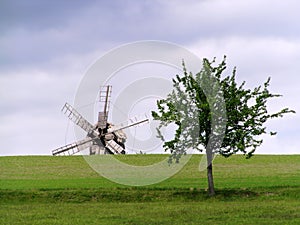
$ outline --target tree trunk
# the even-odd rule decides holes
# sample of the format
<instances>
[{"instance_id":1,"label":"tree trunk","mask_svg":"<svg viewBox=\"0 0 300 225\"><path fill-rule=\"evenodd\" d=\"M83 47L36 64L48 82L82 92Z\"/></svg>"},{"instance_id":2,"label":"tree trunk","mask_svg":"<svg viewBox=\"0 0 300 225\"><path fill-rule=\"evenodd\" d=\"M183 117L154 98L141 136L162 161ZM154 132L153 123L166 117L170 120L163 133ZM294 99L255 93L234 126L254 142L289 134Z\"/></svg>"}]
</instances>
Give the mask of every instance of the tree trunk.
<instances>
[{"instance_id":1,"label":"tree trunk","mask_svg":"<svg viewBox=\"0 0 300 225\"><path fill-rule=\"evenodd\" d=\"M211 150L207 150L206 152L207 160L207 170L208 186L208 192L209 196L214 196L215 194L214 184L213 177L212 161L213 155Z\"/></svg>"}]
</instances>

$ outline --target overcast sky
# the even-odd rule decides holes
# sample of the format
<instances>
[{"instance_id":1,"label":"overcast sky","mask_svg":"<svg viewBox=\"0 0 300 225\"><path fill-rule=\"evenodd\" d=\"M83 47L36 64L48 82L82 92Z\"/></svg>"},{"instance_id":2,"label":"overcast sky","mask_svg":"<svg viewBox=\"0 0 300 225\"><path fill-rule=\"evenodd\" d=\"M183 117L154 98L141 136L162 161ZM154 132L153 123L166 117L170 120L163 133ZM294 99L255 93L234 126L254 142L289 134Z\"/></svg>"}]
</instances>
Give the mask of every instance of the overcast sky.
<instances>
[{"instance_id":1,"label":"overcast sky","mask_svg":"<svg viewBox=\"0 0 300 225\"><path fill-rule=\"evenodd\" d=\"M226 54L229 70L237 65L237 79L241 81L246 80L248 88L257 86L271 76L271 90L276 93L284 94L282 98L274 100L270 103L270 111L288 106L299 113L294 115L290 115L267 124L269 129L279 131L276 137L266 137L264 143L255 153L300 154L299 128L300 110L299 98L300 90L299 62L300 58L300 2L296 0L202 0L174 1L160 0L142 1L138 0L96 1L48 1L38 0L16 1L2 0L0 4L0 139L0 155L12 155L51 154L51 150L65 144L68 125L67 120L59 111L65 102L72 103L80 81L91 64L97 59L113 48L131 42L146 40L158 40L170 42L183 46L201 58L206 57L210 59L216 57L219 62Z\"/></svg>"}]
</instances>

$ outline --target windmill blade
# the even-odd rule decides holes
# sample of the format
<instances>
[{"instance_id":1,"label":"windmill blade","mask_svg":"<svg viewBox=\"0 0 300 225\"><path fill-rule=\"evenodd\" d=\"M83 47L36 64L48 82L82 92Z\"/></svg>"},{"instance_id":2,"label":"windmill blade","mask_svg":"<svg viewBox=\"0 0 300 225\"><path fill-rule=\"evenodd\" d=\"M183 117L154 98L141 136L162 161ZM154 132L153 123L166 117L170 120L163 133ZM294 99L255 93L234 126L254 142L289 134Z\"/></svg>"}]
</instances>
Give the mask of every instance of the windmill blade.
<instances>
[{"instance_id":1,"label":"windmill blade","mask_svg":"<svg viewBox=\"0 0 300 225\"><path fill-rule=\"evenodd\" d=\"M97 131L92 128L94 128L92 124L91 124L78 112L69 104L67 103L66 102L61 111L73 122L87 132L89 133L87 134L92 134L95 136L99 135Z\"/></svg>"},{"instance_id":2,"label":"windmill blade","mask_svg":"<svg viewBox=\"0 0 300 225\"><path fill-rule=\"evenodd\" d=\"M128 128L134 126L139 126L149 122L149 120L145 115L145 117L146 118L140 119L136 117L132 118L124 123L119 124L121 125L113 126L112 128L108 129L108 133L113 132L114 132Z\"/></svg>"},{"instance_id":3,"label":"windmill blade","mask_svg":"<svg viewBox=\"0 0 300 225\"><path fill-rule=\"evenodd\" d=\"M72 143L59 148L52 151L52 155L73 155L92 146L94 138L88 137L84 139L77 142Z\"/></svg>"},{"instance_id":4,"label":"windmill blade","mask_svg":"<svg viewBox=\"0 0 300 225\"><path fill-rule=\"evenodd\" d=\"M108 85L106 86L101 87L100 92L100 97L99 101L100 103L100 107L103 108L103 111L100 111L98 115L98 127L102 129L105 128L106 128L108 117L108 113L110 104L110 100L112 88L112 86Z\"/></svg>"},{"instance_id":5,"label":"windmill blade","mask_svg":"<svg viewBox=\"0 0 300 225\"><path fill-rule=\"evenodd\" d=\"M113 140L109 140L109 142L108 140L105 147L109 149L112 153L117 154L121 154L124 150L125 149L118 144L118 143Z\"/></svg>"}]
</instances>

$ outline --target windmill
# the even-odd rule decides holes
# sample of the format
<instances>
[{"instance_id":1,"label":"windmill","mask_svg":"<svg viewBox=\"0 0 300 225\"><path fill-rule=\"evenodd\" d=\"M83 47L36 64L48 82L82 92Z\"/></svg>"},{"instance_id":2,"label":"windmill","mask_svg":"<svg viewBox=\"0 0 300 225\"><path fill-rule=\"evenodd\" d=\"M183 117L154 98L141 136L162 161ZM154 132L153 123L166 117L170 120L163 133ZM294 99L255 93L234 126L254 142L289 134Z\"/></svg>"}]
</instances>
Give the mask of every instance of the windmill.
<instances>
[{"instance_id":1,"label":"windmill","mask_svg":"<svg viewBox=\"0 0 300 225\"><path fill-rule=\"evenodd\" d=\"M123 131L124 129L144 123L150 121L146 118L147 119L138 120L137 117L128 121L124 124L120 124L118 127L108 122L108 116L112 86L108 85L100 89L100 99L99 101L103 110L98 113L98 120L97 124L93 126L90 122L85 119L77 110L67 103L63 106L62 111L71 121L83 129L87 134L86 138L83 139L56 149L52 151L52 155L72 155L89 148L89 150L91 155L98 154L125 154L125 147L126 135Z\"/></svg>"}]
</instances>

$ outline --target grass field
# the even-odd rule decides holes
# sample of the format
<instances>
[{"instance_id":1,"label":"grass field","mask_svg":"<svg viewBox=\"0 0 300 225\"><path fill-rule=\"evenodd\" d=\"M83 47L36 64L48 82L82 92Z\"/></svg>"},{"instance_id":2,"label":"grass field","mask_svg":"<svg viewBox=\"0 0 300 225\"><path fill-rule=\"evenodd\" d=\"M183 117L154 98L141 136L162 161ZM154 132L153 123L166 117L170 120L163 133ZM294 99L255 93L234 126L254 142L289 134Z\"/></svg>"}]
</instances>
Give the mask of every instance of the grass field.
<instances>
[{"instance_id":1,"label":"grass field","mask_svg":"<svg viewBox=\"0 0 300 225\"><path fill-rule=\"evenodd\" d=\"M265 156L260 154L248 160L238 155L229 158L217 157L214 161L214 174L216 190L216 196L210 199L206 193L207 184L205 171L199 172L198 167L201 155L194 155L186 166L178 173L164 182L142 187L130 187L114 183L102 177L90 168L82 156L62 157L38 156L14 157L0 157L0 224L300 224L300 155ZM159 161L166 156L158 155L128 155L124 156L118 156L120 160L135 165L144 165Z\"/></svg>"}]
</instances>

